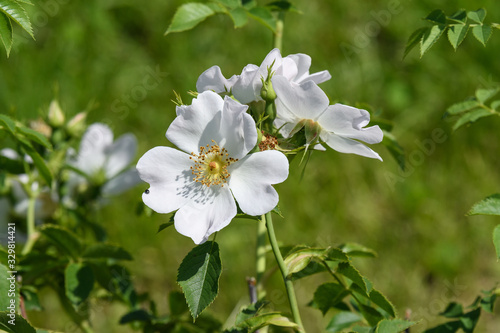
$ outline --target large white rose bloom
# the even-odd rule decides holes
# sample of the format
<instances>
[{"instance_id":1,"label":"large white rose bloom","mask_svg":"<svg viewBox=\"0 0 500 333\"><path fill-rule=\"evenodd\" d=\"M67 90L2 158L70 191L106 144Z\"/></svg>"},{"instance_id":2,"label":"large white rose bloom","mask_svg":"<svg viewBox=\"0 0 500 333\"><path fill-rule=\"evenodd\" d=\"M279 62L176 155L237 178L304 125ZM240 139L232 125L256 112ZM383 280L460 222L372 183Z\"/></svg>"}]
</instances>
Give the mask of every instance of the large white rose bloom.
<instances>
[{"instance_id":1,"label":"large white rose bloom","mask_svg":"<svg viewBox=\"0 0 500 333\"><path fill-rule=\"evenodd\" d=\"M237 102L226 96L224 99L212 91L206 91L198 95L189 106L180 106L176 108L177 116L166 132L166 138L181 150L168 147L155 147L144 154L137 163L137 169L141 178L151 186L142 196L144 203L158 213L169 213L176 210L175 217L175 227L178 232L193 239L196 244L204 243L211 234L227 226L237 213L236 201L243 212L250 215L259 215L267 213L277 205L279 197L272 185L283 182L288 177L288 159L278 151L265 151L248 154L257 143L257 133L255 123L251 116L246 113L248 107Z\"/></svg>"}]
</instances>

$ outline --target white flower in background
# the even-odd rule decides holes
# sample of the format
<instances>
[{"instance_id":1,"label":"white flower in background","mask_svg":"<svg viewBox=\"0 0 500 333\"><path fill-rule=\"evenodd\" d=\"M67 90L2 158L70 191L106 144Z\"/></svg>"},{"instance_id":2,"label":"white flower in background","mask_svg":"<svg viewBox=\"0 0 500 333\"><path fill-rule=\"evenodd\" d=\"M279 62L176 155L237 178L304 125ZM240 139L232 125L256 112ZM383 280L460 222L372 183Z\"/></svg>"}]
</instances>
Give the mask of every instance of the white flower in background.
<instances>
[{"instance_id":1,"label":"white flower in background","mask_svg":"<svg viewBox=\"0 0 500 333\"><path fill-rule=\"evenodd\" d=\"M272 66L272 70L275 76L283 76L289 81L298 84L308 81L312 81L318 84L329 80L331 76L328 71L323 71L312 74L308 73L312 62L310 56L303 54L293 54L282 58L279 49L273 49L265 58L260 67L252 64L247 65L243 70L241 74L227 79L223 76L218 66L213 66L199 76L196 86L198 92L212 90L218 93L228 92L231 90L235 98L242 104L247 104L253 101L263 100L260 96L262 85L262 79L266 79L268 75L268 68Z\"/></svg>"},{"instance_id":2,"label":"white flower in background","mask_svg":"<svg viewBox=\"0 0 500 333\"><path fill-rule=\"evenodd\" d=\"M183 151L167 147L155 147L144 154L136 164L140 177L151 186L142 196L144 203L158 213L167 213L178 210L175 215L175 227L178 232L193 239L196 244L204 243L211 234L227 226L237 213L235 198L243 212L250 215L261 215L273 209L279 201L277 192L271 185L283 182L288 177L288 160L281 152L271 150L248 154L257 143L257 133L254 120L246 113L247 107L226 96L224 99L212 91L207 91L198 95L191 105L177 107L177 116L166 132L166 138Z\"/></svg>"},{"instance_id":3,"label":"white flower in background","mask_svg":"<svg viewBox=\"0 0 500 333\"><path fill-rule=\"evenodd\" d=\"M383 133L379 126L364 128L370 122L370 115L367 111L340 104L329 105L329 100L325 93L311 80L298 85L292 85L285 77L275 76L272 81L277 97L276 101L277 117L275 121L275 126L280 129L280 133L286 138L301 128L305 126L306 134L314 138L318 137L334 150L344 153L349 153L382 160L377 153L357 140L372 144L381 142L383 138Z\"/></svg>"},{"instance_id":4,"label":"white flower in background","mask_svg":"<svg viewBox=\"0 0 500 333\"><path fill-rule=\"evenodd\" d=\"M89 182L93 185L102 186L101 193L105 196L118 194L126 190L140 182L137 171L131 164L135 157L137 149L137 141L134 135L130 133L123 135L113 142L113 134L111 130L107 125L99 123L94 123L88 127L82 138L79 150L76 156L70 156L68 164L77 169L87 176L87 178L77 173L71 173L68 183L71 193L79 184L85 184Z\"/></svg>"},{"instance_id":5,"label":"white flower in background","mask_svg":"<svg viewBox=\"0 0 500 333\"><path fill-rule=\"evenodd\" d=\"M29 204L29 197L24 188L25 184L30 180L28 174L20 174L13 177L8 177L8 185L10 189L9 195L0 198L0 226L1 230L7 230L7 225L10 217L26 218ZM35 200L35 218L37 221L51 216L57 207L58 200L58 196L47 187L40 188L38 182L34 181L31 185L31 191L36 192L37 196ZM19 162L20 158L17 152L10 148L0 149L0 155ZM27 155L23 158L26 163L31 164L33 160ZM17 239L21 241L25 241L25 235L18 233ZM6 243L7 238L2 236L0 239L0 243Z\"/></svg>"}]
</instances>

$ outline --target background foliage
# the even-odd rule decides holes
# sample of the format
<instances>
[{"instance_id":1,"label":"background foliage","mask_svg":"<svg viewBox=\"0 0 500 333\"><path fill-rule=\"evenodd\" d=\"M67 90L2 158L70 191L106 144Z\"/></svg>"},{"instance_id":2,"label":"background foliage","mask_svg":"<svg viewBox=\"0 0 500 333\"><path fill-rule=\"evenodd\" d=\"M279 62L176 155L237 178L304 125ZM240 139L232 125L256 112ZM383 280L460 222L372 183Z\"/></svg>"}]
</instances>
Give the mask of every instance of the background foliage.
<instances>
[{"instance_id":1,"label":"background foliage","mask_svg":"<svg viewBox=\"0 0 500 333\"><path fill-rule=\"evenodd\" d=\"M449 106L474 95L476 88L493 88L500 80L500 38L495 33L486 48L472 38L466 38L456 52L445 40L439 40L421 61L418 52L412 52L403 60L405 46L410 33L423 25L421 19L437 7L450 14L461 7L471 11L483 6L488 9L487 22L500 22L496 1L449 1L445 5L436 1L314 1L294 2L303 14L292 13L286 17L282 54L307 53L313 58L312 71L329 69L333 79L321 85L332 100L348 103L365 102L394 123L394 132L407 154L406 171L401 171L385 149L376 146L385 163L337 153L313 155L301 182L298 172L278 188L285 219L276 218L275 225L284 244L305 243L326 246L347 241L358 242L377 250L379 259L357 259L356 265L394 304L401 315L408 308L412 310L411 319L423 320L413 331L423 330L426 326L439 323L437 315L453 299L468 306L481 291L494 287L500 272L490 235L499 219L486 216L465 216L471 206L489 194L498 192L500 156L499 118L489 117L452 132L453 123L442 117ZM46 111L52 98L58 97L62 108L71 116L84 109L92 109L88 119L108 123L116 134L132 131L139 139L139 155L156 145L169 145L164 134L175 113L173 89L189 102L188 90L194 90L197 76L211 65L220 65L224 74L239 73L244 65L261 61L271 48L270 32L252 20L244 29L235 30L228 16L214 16L187 33L163 35L180 1L149 1L144 3L128 0L89 1L43 0L27 7L36 41L14 25L14 43L9 57L0 60L0 108L3 113L19 119L31 119ZM129 250L135 258L128 266L140 292L149 292L156 301L160 314L168 311L168 292L179 289L174 280L180 263L193 246L191 240L178 234L172 229L156 234L159 225L168 221L169 216L133 217L145 184L116 199L116 204L106 208L100 220L109 231L111 241ZM241 301L247 302L246 276L254 274L254 243L255 221L236 220L218 235L224 271L221 282L223 296L216 299L209 311L221 320ZM127 328L116 324L126 310L121 306L96 303L90 309L97 332L125 332ZM314 283L299 279L296 286L306 327L311 331L321 331L325 322L318 311L305 306L321 277ZM65 330L69 319L62 317L55 296L46 294L43 313L29 313L35 326ZM286 309L286 298L277 273L269 279L276 286L268 297L276 308ZM478 332L495 332L500 320L486 312L479 323ZM435 131L444 131L443 140L435 140Z\"/></svg>"}]
</instances>

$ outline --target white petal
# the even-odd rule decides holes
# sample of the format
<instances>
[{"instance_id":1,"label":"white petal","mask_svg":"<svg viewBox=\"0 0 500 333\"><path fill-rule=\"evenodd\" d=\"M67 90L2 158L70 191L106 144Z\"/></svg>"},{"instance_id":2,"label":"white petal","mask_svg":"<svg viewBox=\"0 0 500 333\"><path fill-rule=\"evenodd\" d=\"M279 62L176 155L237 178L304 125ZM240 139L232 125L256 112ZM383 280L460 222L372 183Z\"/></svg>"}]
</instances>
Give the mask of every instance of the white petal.
<instances>
[{"instance_id":1,"label":"white petal","mask_svg":"<svg viewBox=\"0 0 500 333\"><path fill-rule=\"evenodd\" d=\"M103 167L106 160L105 150L113 141L113 134L110 128L106 125L99 123L91 124L84 134L81 141L76 162L73 166L89 175L91 175L98 171Z\"/></svg>"},{"instance_id":2,"label":"white petal","mask_svg":"<svg viewBox=\"0 0 500 333\"><path fill-rule=\"evenodd\" d=\"M257 133L255 121L253 119L246 111L249 107L241 104L226 96L225 99L224 109L221 116L221 123L218 133L218 144L223 147L228 151L230 157L235 158L241 158L246 155L249 151L253 149L257 142Z\"/></svg>"},{"instance_id":3,"label":"white petal","mask_svg":"<svg viewBox=\"0 0 500 333\"><path fill-rule=\"evenodd\" d=\"M229 181L229 186L242 211L250 215L259 215L264 214L273 209L277 204L279 200L277 192L271 185L283 182L288 176L288 161L284 154L277 151L269 150L248 155L236 163L229 166L228 170L231 175Z\"/></svg>"},{"instance_id":4,"label":"white petal","mask_svg":"<svg viewBox=\"0 0 500 333\"><path fill-rule=\"evenodd\" d=\"M291 59L295 62L298 69L297 75L293 79L292 81L298 84L307 81L311 80L317 84L324 82L330 79L331 77L330 73L327 70L311 74L309 72L311 64L311 56L304 54L294 54L286 57Z\"/></svg>"},{"instance_id":5,"label":"white petal","mask_svg":"<svg viewBox=\"0 0 500 333\"><path fill-rule=\"evenodd\" d=\"M116 140L113 144L109 146L105 149L105 153L107 156L107 160L105 166L105 168L107 179L111 179L120 172L130 165L135 157L137 150L137 139L133 134L129 133L123 135Z\"/></svg>"},{"instance_id":6,"label":"white petal","mask_svg":"<svg viewBox=\"0 0 500 333\"><path fill-rule=\"evenodd\" d=\"M321 127L328 132L332 132L338 135L349 138L356 139L372 144L381 142L383 138L383 132L378 126L374 126L367 128L362 128L370 122L370 115L368 111L340 104L336 104L331 106L319 117L318 121Z\"/></svg>"},{"instance_id":7,"label":"white petal","mask_svg":"<svg viewBox=\"0 0 500 333\"><path fill-rule=\"evenodd\" d=\"M251 102L256 100L260 100L260 90L258 87L260 81L260 77L258 74L260 68L255 65L249 63L243 70L237 81L234 84L232 88L232 92L234 96L239 102L243 104L247 104ZM258 82L254 82L258 77ZM260 87L263 85L260 83ZM258 94L256 91L258 88Z\"/></svg>"},{"instance_id":8,"label":"white petal","mask_svg":"<svg viewBox=\"0 0 500 333\"><path fill-rule=\"evenodd\" d=\"M337 135L333 133L329 133L325 131L321 131L320 138L329 146L333 149L339 152L344 153L355 154L367 157L372 158L378 159L382 161L382 158L374 151L360 142L347 138L342 137Z\"/></svg>"},{"instance_id":9,"label":"white petal","mask_svg":"<svg viewBox=\"0 0 500 333\"><path fill-rule=\"evenodd\" d=\"M280 118L276 118L274 122L274 126L279 129L279 133L285 138L288 138L290 134L300 120L301 119L295 118L290 118L290 120L285 120Z\"/></svg>"},{"instance_id":10,"label":"white petal","mask_svg":"<svg viewBox=\"0 0 500 333\"><path fill-rule=\"evenodd\" d=\"M234 75L229 81L224 77L219 66L212 66L200 75L197 81L196 86L198 92L202 92L208 90L212 90L216 92L216 93L229 92L232 87L233 82L236 78Z\"/></svg>"},{"instance_id":11,"label":"white petal","mask_svg":"<svg viewBox=\"0 0 500 333\"><path fill-rule=\"evenodd\" d=\"M294 60L294 59L288 57L284 57L282 61L281 66L275 71L275 75L278 75L286 77L289 81L292 81L297 77L298 73L298 69L297 64Z\"/></svg>"},{"instance_id":12,"label":"white petal","mask_svg":"<svg viewBox=\"0 0 500 333\"><path fill-rule=\"evenodd\" d=\"M144 154L139 160L137 164L137 170L141 179L150 184L150 188L142 196L144 203L153 210L159 213L168 213L181 207L189 201L189 193L185 193L193 183L190 167L193 165L193 161L189 158L189 155L175 149L168 147L155 147Z\"/></svg>"},{"instance_id":13,"label":"white petal","mask_svg":"<svg viewBox=\"0 0 500 333\"><path fill-rule=\"evenodd\" d=\"M311 119L316 120L321 114L328 107L329 101L326 95L314 82L310 81L305 82L299 85L290 83L284 76L274 76L272 79L273 86L277 96L278 103L276 104L278 116L290 113L294 114L298 119Z\"/></svg>"},{"instance_id":14,"label":"white petal","mask_svg":"<svg viewBox=\"0 0 500 333\"><path fill-rule=\"evenodd\" d=\"M319 84L329 80L330 78L331 80L331 74L328 72L330 71L324 70L326 71L317 72L304 77L299 81L295 81L298 83L304 82L308 80L315 82L317 84Z\"/></svg>"},{"instance_id":15,"label":"white petal","mask_svg":"<svg viewBox=\"0 0 500 333\"><path fill-rule=\"evenodd\" d=\"M105 184L102 189L102 193L107 196L119 194L138 184L141 180L137 171L138 170L134 167L121 173L107 182Z\"/></svg>"},{"instance_id":16,"label":"white petal","mask_svg":"<svg viewBox=\"0 0 500 333\"><path fill-rule=\"evenodd\" d=\"M200 142L203 134L209 122L212 122L215 114L223 109L224 101L219 95L211 91L206 91L198 95L193 101L191 105L187 106L178 107L177 110L178 115L171 124L166 133L166 136L168 140L187 153L198 153L200 145L205 145Z\"/></svg>"},{"instance_id":17,"label":"white petal","mask_svg":"<svg viewBox=\"0 0 500 333\"><path fill-rule=\"evenodd\" d=\"M296 75L292 78L295 83L300 83L304 80L303 79L309 76L309 71L311 64L311 57L305 54L293 54L283 58L286 59L291 59L296 65L297 71Z\"/></svg>"},{"instance_id":18,"label":"white petal","mask_svg":"<svg viewBox=\"0 0 500 333\"><path fill-rule=\"evenodd\" d=\"M192 201L178 210L175 215L175 227L178 232L193 239L196 244L200 244L206 241L212 233L220 230L229 224L236 214L236 205L230 191L227 187L218 188L214 187L209 189L209 194L204 202L196 202Z\"/></svg>"}]
</instances>

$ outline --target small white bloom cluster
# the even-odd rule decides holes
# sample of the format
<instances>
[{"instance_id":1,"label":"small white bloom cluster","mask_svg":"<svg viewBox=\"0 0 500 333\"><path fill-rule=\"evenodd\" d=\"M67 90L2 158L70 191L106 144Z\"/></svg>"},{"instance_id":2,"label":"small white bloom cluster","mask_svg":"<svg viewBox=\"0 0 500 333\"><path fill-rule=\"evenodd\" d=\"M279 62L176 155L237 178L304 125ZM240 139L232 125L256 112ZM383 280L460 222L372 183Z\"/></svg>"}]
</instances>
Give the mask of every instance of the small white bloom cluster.
<instances>
[{"instance_id":1,"label":"small white bloom cluster","mask_svg":"<svg viewBox=\"0 0 500 333\"><path fill-rule=\"evenodd\" d=\"M265 214L277 205L279 197L272 185L283 182L288 176L288 158L279 149L278 138L272 135L279 133L284 141L298 134L305 136L305 146L313 145L316 149L323 149L321 142L340 152L356 154L382 160L378 154L357 140L372 144L380 142L383 136L381 129L377 126L365 128L371 118L367 111L339 104L329 105L328 96L316 85L331 78L327 70L310 75L311 58L304 54L294 54L283 58L278 49L273 49L259 66L248 64L240 74L226 80L218 66L211 67L199 76L196 86L199 93L190 105L177 106L177 116L166 132L166 138L181 150L165 147L156 147L145 153L137 163L137 169L142 180L150 184L150 188L143 193L143 202L158 213L169 213L177 210L174 217L176 230L182 234L191 237L196 244L204 243L211 234L227 226L237 213L237 203L242 212L253 216ZM274 103L276 112L273 124L276 133L267 133L259 143L256 120L248 113L256 104ZM263 87L269 90L267 96L276 96L274 101L262 98ZM250 112L254 116L259 112ZM264 140L267 146L263 150Z\"/></svg>"}]
</instances>

